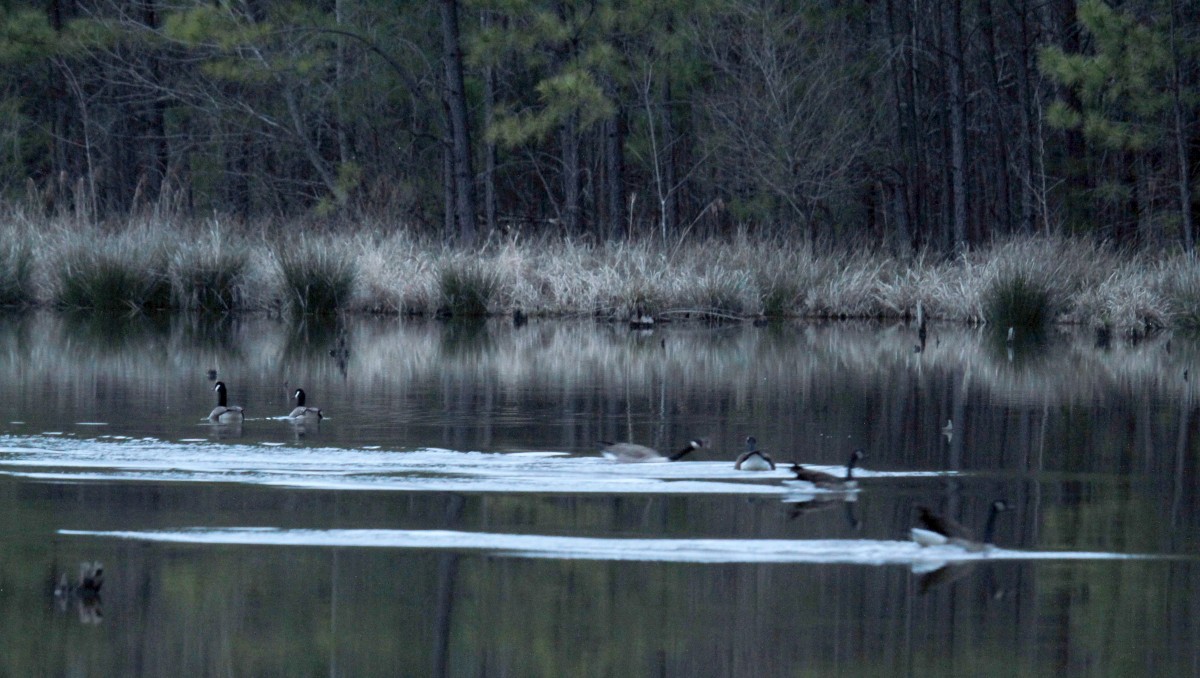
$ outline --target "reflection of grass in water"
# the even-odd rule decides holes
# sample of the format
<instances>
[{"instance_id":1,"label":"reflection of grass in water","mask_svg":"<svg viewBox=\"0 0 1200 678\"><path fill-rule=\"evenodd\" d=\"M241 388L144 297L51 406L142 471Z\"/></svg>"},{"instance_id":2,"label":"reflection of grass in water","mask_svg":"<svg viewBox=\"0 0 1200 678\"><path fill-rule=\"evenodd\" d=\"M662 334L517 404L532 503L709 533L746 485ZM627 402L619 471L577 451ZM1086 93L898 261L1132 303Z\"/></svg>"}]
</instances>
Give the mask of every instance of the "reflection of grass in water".
<instances>
[{"instance_id":1,"label":"reflection of grass in water","mask_svg":"<svg viewBox=\"0 0 1200 678\"><path fill-rule=\"evenodd\" d=\"M443 326L441 349L445 356L461 359L476 356L485 355L492 347L491 336L488 323L484 320L476 317L455 319L445 322Z\"/></svg>"},{"instance_id":2,"label":"reflection of grass in water","mask_svg":"<svg viewBox=\"0 0 1200 678\"><path fill-rule=\"evenodd\" d=\"M1133 344L1115 340L1109 350L1096 349L1092 334L1052 335L1045 346L1016 343L1013 363L1007 361L1007 345L990 343L985 331L932 323L925 353L913 353L914 329L891 323L781 323L760 329L742 325L709 328L696 323L674 323L645 337L614 326L582 321L537 322L515 329L506 321L459 323L377 321L349 318L346 322L346 382L401 393L418 384L483 384L560 396L569 391L627 394L650 403L664 387L672 393L696 393L701 403L721 396L772 411L823 401L846 387L871 392L896 372L940 374L970 371L971 388L986 389L995 399L1056 403L1084 401L1136 386L1182 393L1190 386L1180 378L1185 369L1200 377L1200 346L1177 338L1168 353L1164 337ZM144 317L123 318L33 313L16 334L0 334L9 366L19 365L26 377L70 381L100 374L119 379L126 374L152 375L153 382L203 378L206 368L272 383L300 368L307 379L342 378L337 363L326 354L341 335L335 324L317 323L304 328L257 318L212 326Z\"/></svg>"},{"instance_id":3,"label":"reflection of grass in water","mask_svg":"<svg viewBox=\"0 0 1200 678\"><path fill-rule=\"evenodd\" d=\"M64 323L63 330L66 335L95 351L115 353L131 349L143 348L148 344L165 343L170 335L173 316L167 313L101 313L76 311L62 313Z\"/></svg>"},{"instance_id":4,"label":"reflection of grass in water","mask_svg":"<svg viewBox=\"0 0 1200 678\"><path fill-rule=\"evenodd\" d=\"M281 323L280 327L286 334L283 352L284 359L290 361L311 359L320 356L336 358L338 353L347 351L348 334L345 323L337 316L307 316L293 322Z\"/></svg>"},{"instance_id":5,"label":"reflection of grass in water","mask_svg":"<svg viewBox=\"0 0 1200 678\"><path fill-rule=\"evenodd\" d=\"M172 314L172 344L179 350L185 351L199 349L226 352L238 350L235 338L237 325L241 322L236 316L227 314L196 313Z\"/></svg>"}]
</instances>

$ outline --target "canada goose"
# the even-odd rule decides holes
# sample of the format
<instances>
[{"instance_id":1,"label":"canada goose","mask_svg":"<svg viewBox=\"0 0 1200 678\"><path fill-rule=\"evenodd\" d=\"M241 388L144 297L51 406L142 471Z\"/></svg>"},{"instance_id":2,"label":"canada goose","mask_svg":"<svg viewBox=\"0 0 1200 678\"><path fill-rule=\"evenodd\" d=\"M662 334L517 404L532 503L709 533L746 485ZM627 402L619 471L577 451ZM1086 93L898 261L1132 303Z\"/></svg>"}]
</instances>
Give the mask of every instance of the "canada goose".
<instances>
[{"instance_id":1,"label":"canada goose","mask_svg":"<svg viewBox=\"0 0 1200 678\"><path fill-rule=\"evenodd\" d=\"M306 406L306 395L303 389L297 389L292 397L297 401L297 405L288 416L292 419L320 419L324 417L320 408Z\"/></svg>"},{"instance_id":2,"label":"canada goose","mask_svg":"<svg viewBox=\"0 0 1200 678\"><path fill-rule=\"evenodd\" d=\"M747 451L741 454L737 459L735 463L735 470L752 471L762 471L775 470L775 464L769 455L761 450L757 449L757 442L755 436L751 436L746 439Z\"/></svg>"},{"instance_id":3,"label":"canada goose","mask_svg":"<svg viewBox=\"0 0 1200 678\"><path fill-rule=\"evenodd\" d=\"M982 541L977 542L971 539L970 531L954 520L937 514L927 507L918 505L918 520L921 526L911 528L910 533L912 540L922 546L956 545L971 551L983 550L992 544L996 519L999 513L1010 508L1005 500L997 500L992 502L984 529Z\"/></svg>"},{"instance_id":4,"label":"canada goose","mask_svg":"<svg viewBox=\"0 0 1200 678\"><path fill-rule=\"evenodd\" d=\"M652 448L627 442L616 443L605 441L599 441L603 448L602 453L604 457L622 462L676 461L693 451L707 446L707 439L695 439L688 442L688 445L679 451L667 456L661 454Z\"/></svg>"},{"instance_id":5,"label":"canada goose","mask_svg":"<svg viewBox=\"0 0 1200 678\"><path fill-rule=\"evenodd\" d=\"M630 329L637 330L650 330L654 328L655 319L653 315L645 311L641 306L637 306L634 312L630 317L629 323Z\"/></svg>"},{"instance_id":6,"label":"canada goose","mask_svg":"<svg viewBox=\"0 0 1200 678\"><path fill-rule=\"evenodd\" d=\"M232 423L244 421L244 409L239 406L227 406L227 390L225 385L222 381L218 381L213 388L217 392L218 398L218 402L217 407L212 410L208 417L209 420L220 423Z\"/></svg>"},{"instance_id":7,"label":"canada goose","mask_svg":"<svg viewBox=\"0 0 1200 678\"><path fill-rule=\"evenodd\" d=\"M785 481L788 486L804 489L819 488L830 490L852 490L857 488L858 484L852 477L853 470L860 460L866 456L863 448L858 448L851 453L846 468L846 473L844 477L839 477L828 473L807 469L797 463L793 463L792 470L795 474L795 480Z\"/></svg>"}]
</instances>

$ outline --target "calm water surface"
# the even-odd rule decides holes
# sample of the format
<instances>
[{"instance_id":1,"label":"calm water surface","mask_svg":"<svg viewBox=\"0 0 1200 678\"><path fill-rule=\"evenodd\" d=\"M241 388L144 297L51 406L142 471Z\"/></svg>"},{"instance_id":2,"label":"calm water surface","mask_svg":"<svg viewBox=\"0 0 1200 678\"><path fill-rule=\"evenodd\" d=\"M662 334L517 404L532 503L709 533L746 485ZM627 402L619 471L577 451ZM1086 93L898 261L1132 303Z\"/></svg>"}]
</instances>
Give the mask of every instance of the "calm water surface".
<instances>
[{"instance_id":1,"label":"calm water surface","mask_svg":"<svg viewBox=\"0 0 1200 678\"><path fill-rule=\"evenodd\" d=\"M1200 560L1195 375L1200 378L1200 345L1179 337L1098 346L1093 336L1068 334L1008 346L982 330L936 325L924 352L915 352L912 328L888 324L672 325L647 334L584 321L450 324L377 318L307 326L262 318L223 322L185 317L118 319L34 314L0 318L0 617L5 630L0 675L489 675L1197 675L1200 667ZM731 464L750 434L777 458L836 471L856 446L868 450L858 494L802 493L784 487L788 472L736 473ZM978 531L997 497L1015 507L998 518L994 550L978 553L950 547L923 549L907 540L919 504L931 505ZM631 440L668 451L699 435L711 446L675 464L619 464L598 458L596 440ZM53 594L59 576L102 561L106 578L99 597ZM216 402L209 369L229 385L231 403L248 408L241 426L215 426L203 419ZM296 386L329 416L299 427L283 419Z\"/></svg>"}]
</instances>

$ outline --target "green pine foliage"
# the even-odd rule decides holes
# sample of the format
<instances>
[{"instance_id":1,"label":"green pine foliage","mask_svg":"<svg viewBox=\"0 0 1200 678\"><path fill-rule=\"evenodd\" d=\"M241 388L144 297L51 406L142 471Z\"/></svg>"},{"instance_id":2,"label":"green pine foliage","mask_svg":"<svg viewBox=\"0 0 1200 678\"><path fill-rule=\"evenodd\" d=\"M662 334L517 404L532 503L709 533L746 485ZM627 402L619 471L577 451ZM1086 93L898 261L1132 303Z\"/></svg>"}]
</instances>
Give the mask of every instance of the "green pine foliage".
<instances>
[{"instance_id":1,"label":"green pine foliage","mask_svg":"<svg viewBox=\"0 0 1200 678\"><path fill-rule=\"evenodd\" d=\"M1041 68L1047 76L1072 90L1078 98L1078 108L1061 99L1053 102L1047 117L1052 124L1062 128L1080 129L1090 139L1107 148L1144 150L1160 137L1162 128L1155 119L1170 108L1173 99L1167 88L1173 63L1167 37L1162 27L1141 23L1136 18L1115 9L1102 0L1083 0L1078 6L1078 20L1091 39L1093 47L1090 53L1069 54L1057 46L1045 47L1041 53Z\"/></svg>"}]
</instances>

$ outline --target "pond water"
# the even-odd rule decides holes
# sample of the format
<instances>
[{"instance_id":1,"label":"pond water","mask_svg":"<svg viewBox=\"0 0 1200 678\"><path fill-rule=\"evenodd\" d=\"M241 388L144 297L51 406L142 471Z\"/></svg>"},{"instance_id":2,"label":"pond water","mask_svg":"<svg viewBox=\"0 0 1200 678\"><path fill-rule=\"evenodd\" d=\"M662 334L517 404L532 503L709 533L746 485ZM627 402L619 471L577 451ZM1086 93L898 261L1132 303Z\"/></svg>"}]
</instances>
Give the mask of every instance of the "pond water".
<instances>
[{"instance_id":1,"label":"pond water","mask_svg":"<svg viewBox=\"0 0 1200 678\"><path fill-rule=\"evenodd\" d=\"M0 621L5 633L0 675L840 675L1179 675L1200 673L1200 512L1195 375L1200 376L1200 345L1183 338L1157 337L1132 345L1069 332L1011 344L977 327L933 326L924 351L916 351L913 328L895 324L671 324L647 333L583 320L466 323L360 318L329 324L300 324L267 318L217 320L180 316L104 319L35 313L0 318ZM801 491L786 485L790 470L750 473L732 468L748 434L777 459L839 473L852 449L866 449L857 492ZM1013 507L997 517L993 548L921 547L908 540L921 504L958 519L978 535L996 498ZM705 436L710 445L674 463L622 464L599 457L597 440L630 440L668 451ZM241 425L214 425L204 418L216 403L211 369L247 413ZM284 419L297 386L327 417L298 425ZM100 595L73 586L83 563L104 564Z\"/></svg>"}]
</instances>

